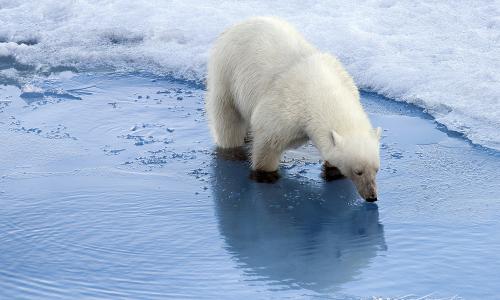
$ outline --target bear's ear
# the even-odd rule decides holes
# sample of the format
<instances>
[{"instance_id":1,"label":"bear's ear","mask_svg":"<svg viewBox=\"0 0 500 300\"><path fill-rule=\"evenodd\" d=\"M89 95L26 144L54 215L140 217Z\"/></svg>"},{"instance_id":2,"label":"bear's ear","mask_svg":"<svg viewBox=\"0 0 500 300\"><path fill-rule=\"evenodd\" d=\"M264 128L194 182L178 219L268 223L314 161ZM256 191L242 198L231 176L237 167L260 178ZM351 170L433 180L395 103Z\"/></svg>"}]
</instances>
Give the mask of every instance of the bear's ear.
<instances>
[{"instance_id":1,"label":"bear's ear","mask_svg":"<svg viewBox=\"0 0 500 300\"><path fill-rule=\"evenodd\" d=\"M331 139L334 147L339 145L342 141L342 136L341 136L334 130L332 130L331 133Z\"/></svg>"},{"instance_id":2,"label":"bear's ear","mask_svg":"<svg viewBox=\"0 0 500 300\"><path fill-rule=\"evenodd\" d=\"M376 127L378 128L374 129L375 136L379 139L377 140L380 140L382 132L382 128L380 127Z\"/></svg>"}]
</instances>

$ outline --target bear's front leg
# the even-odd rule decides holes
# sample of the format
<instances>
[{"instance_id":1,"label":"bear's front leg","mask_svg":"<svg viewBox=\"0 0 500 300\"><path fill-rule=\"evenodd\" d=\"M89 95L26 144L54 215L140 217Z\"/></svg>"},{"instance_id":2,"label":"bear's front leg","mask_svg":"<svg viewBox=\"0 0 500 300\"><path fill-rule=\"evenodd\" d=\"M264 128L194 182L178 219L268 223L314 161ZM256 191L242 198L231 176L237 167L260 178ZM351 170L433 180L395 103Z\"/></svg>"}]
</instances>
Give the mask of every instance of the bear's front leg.
<instances>
[{"instance_id":1,"label":"bear's front leg","mask_svg":"<svg viewBox=\"0 0 500 300\"><path fill-rule=\"evenodd\" d=\"M326 161L325 161L323 165L322 177L327 181L331 181L345 178L345 177L340 171L340 170Z\"/></svg>"},{"instance_id":2,"label":"bear's front leg","mask_svg":"<svg viewBox=\"0 0 500 300\"><path fill-rule=\"evenodd\" d=\"M281 147L277 144L272 142L272 139L265 139L261 137L255 137L253 142L252 149L252 171L249 178L258 182L268 183L272 183L276 182L279 178L278 169L282 151Z\"/></svg>"},{"instance_id":3,"label":"bear's front leg","mask_svg":"<svg viewBox=\"0 0 500 300\"><path fill-rule=\"evenodd\" d=\"M250 174L250 179L262 183L275 183L280 177L278 171L274 171L270 172L259 170L252 170Z\"/></svg>"}]
</instances>

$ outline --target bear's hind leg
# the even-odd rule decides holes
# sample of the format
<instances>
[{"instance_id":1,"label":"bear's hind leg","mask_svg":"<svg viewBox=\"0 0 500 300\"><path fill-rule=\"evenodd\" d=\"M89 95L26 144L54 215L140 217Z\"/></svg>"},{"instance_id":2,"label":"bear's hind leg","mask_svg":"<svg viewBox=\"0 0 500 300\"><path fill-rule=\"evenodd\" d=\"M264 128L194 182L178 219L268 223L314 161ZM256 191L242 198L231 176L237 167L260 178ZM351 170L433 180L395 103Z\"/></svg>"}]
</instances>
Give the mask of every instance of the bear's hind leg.
<instances>
[{"instance_id":1,"label":"bear's hind leg","mask_svg":"<svg viewBox=\"0 0 500 300\"><path fill-rule=\"evenodd\" d=\"M226 149L240 147L244 145L244 140L247 133L247 126L240 114L234 106L231 98L227 93L223 93L219 91L214 91L208 94L207 112L213 137L218 147Z\"/></svg>"}]
</instances>

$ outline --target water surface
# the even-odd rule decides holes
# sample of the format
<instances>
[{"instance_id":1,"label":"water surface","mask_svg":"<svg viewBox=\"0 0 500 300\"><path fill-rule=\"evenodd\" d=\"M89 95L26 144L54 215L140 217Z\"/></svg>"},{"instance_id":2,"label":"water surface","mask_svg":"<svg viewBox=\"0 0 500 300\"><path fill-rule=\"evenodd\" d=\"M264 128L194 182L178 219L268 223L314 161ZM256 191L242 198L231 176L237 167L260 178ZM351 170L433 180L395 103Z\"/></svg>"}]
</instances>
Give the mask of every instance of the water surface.
<instances>
[{"instance_id":1,"label":"water surface","mask_svg":"<svg viewBox=\"0 0 500 300\"><path fill-rule=\"evenodd\" d=\"M416 299L496 299L500 292L500 197L500 157L498 153L471 144L457 134L442 129L427 115L417 108L367 93L362 93L362 100L374 124L384 128L381 150L382 166L378 177L379 201L375 204L365 203L348 180L325 183L320 179L320 156L311 145L287 152L281 168L282 179L274 185L258 184L248 179L248 162L226 159L215 153L208 133L203 106L204 91L196 86L159 77L95 73L81 74L63 72L59 77L45 82L39 89L21 91L14 83L0 87L0 299L74 299L78 298L149 299L182 298L207 299L274 299L290 298L369 299L373 297Z\"/></svg>"}]
</instances>

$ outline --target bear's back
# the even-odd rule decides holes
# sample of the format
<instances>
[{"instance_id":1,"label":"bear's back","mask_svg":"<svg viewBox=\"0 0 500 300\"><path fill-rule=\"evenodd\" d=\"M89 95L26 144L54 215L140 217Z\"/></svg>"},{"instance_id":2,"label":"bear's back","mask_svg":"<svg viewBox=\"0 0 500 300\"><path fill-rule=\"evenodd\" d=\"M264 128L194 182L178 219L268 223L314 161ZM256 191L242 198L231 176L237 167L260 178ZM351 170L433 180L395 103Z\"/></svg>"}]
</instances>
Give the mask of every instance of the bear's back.
<instances>
[{"instance_id":1,"label":"bear's back","mask_svg":"<svg viewBox=\"0 0 500 300\"><path fill-rule=\"evenodd\" d=\"M273 17L255 17L231 27L223 33L217 42L215 47L229 55L228 59L239 59L234 65L240 65L244 68L253 67L253 71L264 73L260 75L268 75L280 72L281 69L286 68L317 51L311 44L307 42L295 28L288 23L280 19Z\"/></svg>"},{"instance_id":2,"label":"bear's back","mask_svg":"<svg viewBox=\"0 0 500 300\"><path fill-rule=\"evenodd\" d=\"M305 40L297 30L285 21L272 17L256 17L235 25L224 32L219 38L214 46L209 65L209 80L219 79L217 83L228 87L235 103L242 114L248 118L251 114L258 101L262 98L276 77L303 59L317 52L315 48Z\"/></svg>"}]
</instances>

